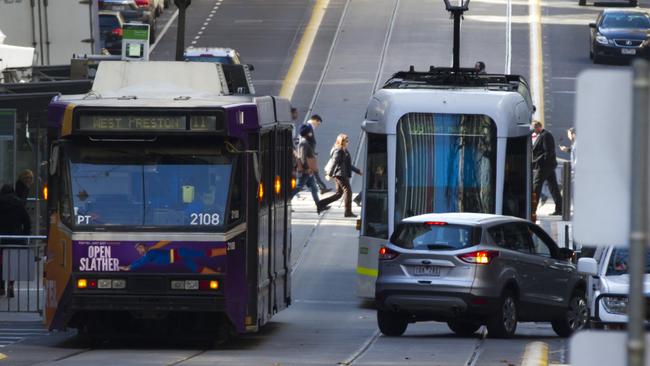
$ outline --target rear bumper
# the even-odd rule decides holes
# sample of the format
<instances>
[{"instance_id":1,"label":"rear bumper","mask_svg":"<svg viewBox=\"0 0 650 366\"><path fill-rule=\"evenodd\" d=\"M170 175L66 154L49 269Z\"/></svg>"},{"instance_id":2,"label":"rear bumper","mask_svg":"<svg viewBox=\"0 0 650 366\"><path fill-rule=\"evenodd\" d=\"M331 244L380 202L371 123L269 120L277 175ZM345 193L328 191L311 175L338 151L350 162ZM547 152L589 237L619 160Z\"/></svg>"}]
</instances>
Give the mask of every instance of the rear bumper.
<instances>
[{"instance_id":1,"label":"rear bumper","mask_svg":"<svg viewBox=\"0 0 650 366\"><path fill-rule=\"evenodd\" d=\"M650 58L650 49L646 47L633 48L637 53L634 55L627 55L622 53L622 49L626 49L626 47L622 47L614 45L602 45L594 41L593 46L593 51L594 55L601 57L605 57L615 59L632 59L636 57Z\"/></svg>"},{"instance_id":2,"label":"rear bumper","mask_svg":"<svg viewBox=\"0 0 650 366\"><path fill-rule=\"evenodd\" d=\"M418 318L436 320L449 320L461 317L466 318L484 319L492 313L498 308L498 298L482 297L475 296L468 293L439 292L435 293L423 293L399 291L384 291L376 293L376 299L377 307L384 310L396 311L408 313Z\"/></svg>"},{"instance_id":3,"label":"rear bumper","mask_svg":"<svg viewBox=\"0 0 650 366\"><path fill-rule=\"evenodd\" d=\"M87 311L131 311L154 312L225 312L225 299L217 296L180 296L158 295L86 295L74 294L68 308L70 312Z\"/></svg>"}]
</instances>

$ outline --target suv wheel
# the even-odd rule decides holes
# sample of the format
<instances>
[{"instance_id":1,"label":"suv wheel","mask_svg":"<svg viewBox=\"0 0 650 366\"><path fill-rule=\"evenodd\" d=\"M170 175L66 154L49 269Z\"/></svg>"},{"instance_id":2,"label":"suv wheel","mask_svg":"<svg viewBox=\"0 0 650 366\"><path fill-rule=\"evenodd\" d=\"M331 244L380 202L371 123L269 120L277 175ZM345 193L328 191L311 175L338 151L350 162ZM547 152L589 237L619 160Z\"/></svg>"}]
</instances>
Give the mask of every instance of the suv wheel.
<instances>
[{"instance_id":1,"label":"suv wheel","mask_svg":"<svg viewBox=\"0 0 650 366\"><path fill-rule=\"evenodd\" d=\"M570 337L574 332L583 328L586 326L589 320L589 311L583 292L574 292L571 297L568 309L567 309L563 318L555 320L551 322L552 327L556 334L561 337Z\"/></svg>"},{"instance_id":2,"label":"suv wheel","mask_svg":"<svg viewBox=\"0 0 650 366\"><path fill-rule=\"evenodd\" d=\"M517 326L518 316L517 302L515 296L509 291L505 291L499 302L499 306L495 316L489 318L488 323L487 322L488 335L495 338L508 338L514 335Z\"/></svg>"},{"instance_id":3,"label":"suv wheel","mask_svg":"<svg viewBox=\"0 0 650 366\"><path fill-rule=\"evenodd\" d=\"M401 336L405 331L408 325L407 320L405 316L397 312L386 311L382 310L377 310L377 319L379 328L382 333L387 336Z\"/></svg>"},{"instance_id":4,"label":"suv wheel","mask_svg":"<svg viewBox=\"0 0 650 366\"><path fill-rule=\"evenodd\" d=\"M448 321L447 324L450 329L456 334L460 336L468 336L472 335L479 329L481 325L479 324L461 321Z\"/></svg>"}]
</instances>

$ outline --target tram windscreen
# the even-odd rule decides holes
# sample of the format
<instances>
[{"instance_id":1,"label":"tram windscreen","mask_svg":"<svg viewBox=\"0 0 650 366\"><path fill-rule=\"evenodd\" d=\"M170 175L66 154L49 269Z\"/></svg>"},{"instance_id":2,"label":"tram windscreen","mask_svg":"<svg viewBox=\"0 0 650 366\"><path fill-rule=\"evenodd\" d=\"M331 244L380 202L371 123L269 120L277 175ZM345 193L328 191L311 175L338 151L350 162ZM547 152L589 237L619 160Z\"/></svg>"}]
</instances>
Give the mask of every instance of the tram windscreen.
<instances>
[{"instance_id":1,"label":"tram windscreen","mask_svg":"<svg viewBox=\"0 0 650 366\"><path fill-rule=\"evenodd\" d=\"M89 226L186 227L215 228L223 227L228 198L232 165L232 159L214 148L191 148L171 147L143 148L74 146L66 149L70 160L69 170L74 222L77 226Z\"/></svg>"},{"instance_id":2,"label":"tram windscreen","mask_svg":"<svg viewBox=\"0 0 650 366\"><path fill-rule=\"evenodd\" d=\"M398 121L397 130L395 221L396 226L404 218L426 213L461 212L494 213L495 207L496 139L496 125L492 119L483 115L408 113Z\"/></svg>"}]
</instances>

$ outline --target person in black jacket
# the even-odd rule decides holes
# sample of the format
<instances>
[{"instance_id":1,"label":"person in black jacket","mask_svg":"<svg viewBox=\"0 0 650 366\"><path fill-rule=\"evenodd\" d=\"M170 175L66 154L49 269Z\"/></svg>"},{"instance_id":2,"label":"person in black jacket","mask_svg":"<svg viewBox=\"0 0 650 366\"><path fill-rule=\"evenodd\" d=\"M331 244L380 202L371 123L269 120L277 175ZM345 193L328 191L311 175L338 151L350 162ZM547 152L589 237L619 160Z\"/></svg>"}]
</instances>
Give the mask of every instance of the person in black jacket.
<instances>
[{"instance_id":1,"label":"person in black jacket","mask_svg":"<svg viewBox=\"0 0 650 366\"><path fill-rule=\"evenodd\" d=\"M15 193L22 201L25 205L30 194L31 188L34 182L34 175L32 171L28 169L22 171L19 175L19 179L15 182Z\"/></svg>"},{"instance_id":2,"label":"person in black jacket","mask_svg":"<svg viewBox=\"0 0 650 366\"><path fill-rule=\"evenodd\" d=\"M555 203L555 211L550 215L562 215L562 197L557 182L555 171L557 165L555 149L555 142L551 133L543 128L542 123L536 120L533 124L534 129L537 134L537 137L533 144L533 191L539 198L541 193L543 183L546 181L552 196Z\"/></svg>"},{"instance_id":3,"label":"person in black jacket","mask_svg":"<svg viewBox=\"0 0 650 366\"><path fill-rule=\"evenodd\" d=\"M29 235L31 231L31 223L29 215L26 210L22 201L15 193L14 189L9 185L4 185L0 190L0 235ZM0 239L0 244L23 244L25 241L21 239ZM2 270L0 267L0 293L2 296L5 292L5 281L1 278L2 274ZM6 294L12 298L14 294L13 285L13 281L9 281Z\"/></svg>"},{"instance_id":4,"label":"person in black jacket","mask_svg":"<svg viewBox=\"0 0 650 366\"><path fill-rule=\"evenodd\" d=\"M330 158L335 160L331 165L330 170L325 172L327 177L334 177L336 184L336 193L331 196L321 200L320 204L326 206L344 196L345 212L344 217L356 217L351 208L352 196L350 181L353 172L362 176L362 171L352 165L352 160L347 148L349 144L349 137L345 134L339 134L333 147L330 153Z\"/></svg>"}]
</instances>

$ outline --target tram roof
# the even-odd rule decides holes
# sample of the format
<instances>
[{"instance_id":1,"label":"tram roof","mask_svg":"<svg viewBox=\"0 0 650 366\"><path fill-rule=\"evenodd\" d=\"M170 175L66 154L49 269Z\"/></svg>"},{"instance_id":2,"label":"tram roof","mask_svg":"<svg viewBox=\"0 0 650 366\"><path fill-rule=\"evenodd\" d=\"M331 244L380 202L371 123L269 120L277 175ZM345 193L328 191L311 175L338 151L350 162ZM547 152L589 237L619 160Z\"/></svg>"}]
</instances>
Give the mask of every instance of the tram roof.
<instances>
[{"instance_id":1,"label":"tram roof","mask_svg":"<svg viewBox=\"0 0 650 366\"><path fill-rule=\"evenodd\" d=\"M484 87L449 87L443 88L380 89L371 98L362 127L366 132L384 134L395 134L398 121L405 115L411 113L485 115L491 118L497 126L497 137L523 136L529 134L532 111L532 107L521 94L515 91L489 90Z\"/></svg>"},{"instance_id":2,"label":"tram roof","mask_svg":"<svg viewBox=\"0 0 650 366\"><path fill-rule=\"evenodd\" d=\"M133 107L159 107L178 108L211 107L254 102L251 95L228 95L228 85L223 71L218 64L202 62L185 62L163 61L140 62L118 61L101 61L98 67L91 91L87 94L66 96L59 98L59 102L69 102L76 105L90 106Z\"/></svg>"}]
</instances>

